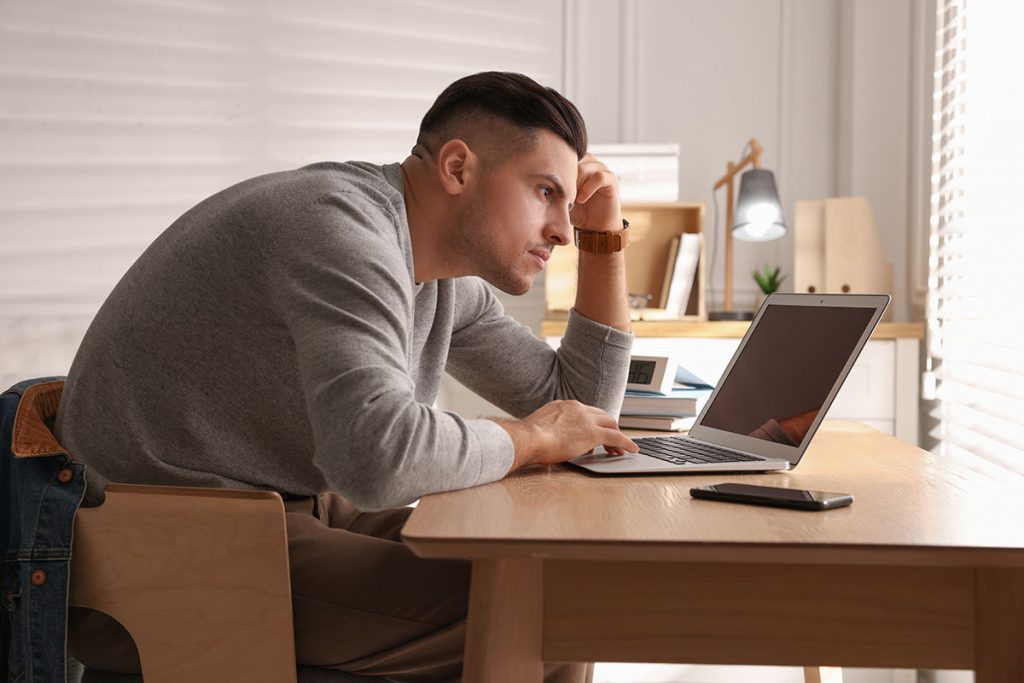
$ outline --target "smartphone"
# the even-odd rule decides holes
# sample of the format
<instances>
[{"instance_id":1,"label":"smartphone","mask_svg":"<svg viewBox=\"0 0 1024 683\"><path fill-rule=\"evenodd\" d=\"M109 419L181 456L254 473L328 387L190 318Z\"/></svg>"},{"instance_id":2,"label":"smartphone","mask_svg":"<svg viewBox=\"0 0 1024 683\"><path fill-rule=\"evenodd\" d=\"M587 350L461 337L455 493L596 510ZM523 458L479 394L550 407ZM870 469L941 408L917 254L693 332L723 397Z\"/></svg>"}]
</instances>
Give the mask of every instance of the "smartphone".
<instances>
[{"instance_id":1,"label":"smartphone","mask_svg":"<svg viewBox=\"0 0 1024 683\"><path fill-rule=\"evenodd\" d=\"M806 510L822 510L848 506L854 501L850 494L732 483L717 484L691 488L691 495L695 498Z\"/></svg>"}]
</instances>

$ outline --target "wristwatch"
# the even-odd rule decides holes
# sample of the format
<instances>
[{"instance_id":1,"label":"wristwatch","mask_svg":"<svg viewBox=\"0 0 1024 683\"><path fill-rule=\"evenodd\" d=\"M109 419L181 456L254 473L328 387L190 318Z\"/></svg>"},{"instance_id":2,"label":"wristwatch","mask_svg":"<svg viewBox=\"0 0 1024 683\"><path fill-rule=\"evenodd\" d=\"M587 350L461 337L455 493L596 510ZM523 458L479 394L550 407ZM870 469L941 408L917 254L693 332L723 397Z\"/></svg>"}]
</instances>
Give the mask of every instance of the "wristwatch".
<instances>
[{"instance_id":1,"label":"wristwatch","mask_svg":"<svg viewBox=\"0 0 1024 683\"><path fill-rule=\"evenodd\" d=\"M597 232L574 228L575 243L579 250L599 254L609 254L624 250L629 245L629 236L628 232L629 222L623 218L622 222L623 226L622 230Z\"/></svg>"}]
</instances>

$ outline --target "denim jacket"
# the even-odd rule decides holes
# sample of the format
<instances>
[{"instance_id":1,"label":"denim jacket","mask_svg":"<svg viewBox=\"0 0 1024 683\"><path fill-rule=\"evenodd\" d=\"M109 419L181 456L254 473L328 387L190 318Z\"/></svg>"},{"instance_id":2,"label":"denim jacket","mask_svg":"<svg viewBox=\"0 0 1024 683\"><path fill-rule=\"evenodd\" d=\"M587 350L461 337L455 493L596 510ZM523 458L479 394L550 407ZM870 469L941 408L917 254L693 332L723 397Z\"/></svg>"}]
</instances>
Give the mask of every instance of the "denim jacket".
<instances>
[{"instance_id":1,"label":"denim jacket","mask_svg":"<svg viewBox=\"0 0 1024 683\"><path fill-rule=\"evenodd\" d=\"M56 414L64 382L62 376L24 381L0 395L0 538L3 552L0 568L0 667L10 683L47 683L65 680L65 652L68 589L74 520L85 490L85 466L74 462L55 439L49 426Z\"/></svg>"}]
</instances>

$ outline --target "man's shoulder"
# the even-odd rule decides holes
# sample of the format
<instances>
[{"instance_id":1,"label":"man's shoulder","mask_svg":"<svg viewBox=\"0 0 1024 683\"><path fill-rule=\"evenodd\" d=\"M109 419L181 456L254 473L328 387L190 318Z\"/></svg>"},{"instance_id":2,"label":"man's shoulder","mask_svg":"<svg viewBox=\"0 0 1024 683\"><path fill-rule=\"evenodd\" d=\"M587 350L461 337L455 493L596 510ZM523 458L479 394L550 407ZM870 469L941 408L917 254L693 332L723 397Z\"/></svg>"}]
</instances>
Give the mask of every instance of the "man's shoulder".
<instances>
[{"instance_id":1,"label":"man's shoulder","mask_svg":"<svg viewBox=\"0 0 1024 683\"><path fill-rule=\"evenodd\" d=\"M364 162L323 162L301 168L296 172L314 175L321 179L317 184L321 192L317 199L319 203L348 210L371 219L378 218L399 227L403 225L405 211L401 175L397 164L389 166L380 166Z\"/></svg>"},{"instance_id":2,"label":"man's shoulder","mask_svg":"<svg viewBox=\"0 0 1024 683\"><path fill-rule=\"evenodd\" d=\"M328 191L346 192L364 196L370 201L391 206L403 203L401 174L397 164L383 166L366 162L357 161L339 162L328 161L307 165L292 172L297 179L312 179L317 186Z\"/></svg>"},{"instance_id":3,"label":"man's shoulder","mask_svg":"<svg viewBox=\"0 0 1024 683\"><path fill-rule=\"evenodd\" d=\"M279 243L283 238L298 243L343 241L347 243L389 244L402 249L407 239L404 201L401 190L401 174L396 165L381 166L363 162L321 162L296 169L252 178L236 198L246 214L271 229L270 241Z\"/></svg>"},{"instance_id":4,"label":"man's shoulder","mask_svg":"<svg viewBox=\"0 0 1024 683\"><path fill-rule=\"evenodd\" d=\"M251 178L221 193L225 199L239 201L252 206L261 206L266 209L292 211L331 196L341 196L350 202L377 206L389 213L396 213L404 204L401 188L401 175L396 165L382 166L359 161L339 162L317 162L295 169L276 172Z\"/></svg>"}]
</instances>

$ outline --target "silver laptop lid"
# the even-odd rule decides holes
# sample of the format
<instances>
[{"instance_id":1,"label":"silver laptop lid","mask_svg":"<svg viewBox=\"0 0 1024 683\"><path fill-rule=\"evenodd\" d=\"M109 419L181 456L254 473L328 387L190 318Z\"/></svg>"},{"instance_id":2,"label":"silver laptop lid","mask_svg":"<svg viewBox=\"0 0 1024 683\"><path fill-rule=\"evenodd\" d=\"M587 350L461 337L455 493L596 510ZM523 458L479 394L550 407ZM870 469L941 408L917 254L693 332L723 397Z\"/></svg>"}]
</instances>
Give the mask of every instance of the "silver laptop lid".
<instances>
[{"instance_id":1,"label":"silver laptop lid","mask_svg":"<svg viewBox=\"0 0 1024 683\"><path fill-rule=\"evenodd\" d=\"M697 439L770 458L788 460L793 466L799 461L848 374L890 301L890 295L808 294L776 294L767 297L689 434Z\"/></svg>"}]
</instances>

